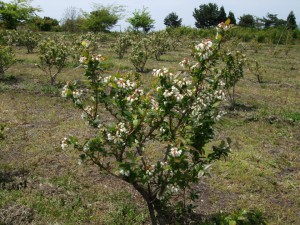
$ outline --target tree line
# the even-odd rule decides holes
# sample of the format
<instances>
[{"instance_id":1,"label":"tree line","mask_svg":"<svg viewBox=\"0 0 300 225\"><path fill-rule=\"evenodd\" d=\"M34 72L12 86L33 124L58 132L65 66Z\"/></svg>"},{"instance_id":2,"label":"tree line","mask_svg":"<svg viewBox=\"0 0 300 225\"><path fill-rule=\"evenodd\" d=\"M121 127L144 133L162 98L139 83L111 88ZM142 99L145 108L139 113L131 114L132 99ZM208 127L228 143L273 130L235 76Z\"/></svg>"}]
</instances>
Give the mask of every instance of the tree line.
<instances>
[{"instance_id":1,"label":"tree line","mask_svg":"<svg viewBox=\"0 0 300 225\"><path fill-rule=\"evenodd\" d=\"M48 31L60 31L77 32L82 31L107 32L117 25L118 21L123 18L124 6L116 5L110 5L106 6L98 4L94 4L91 12L83 12L82 10L72 6L65 9L62 19L59 21L53 18L47 17L40 18L36 13L42 11L40 8L32 7L29 0L13 0L9 3L0 2L0 26L6 29L15 29L19 26L26 26L33 30ZM296 18L292 10L289 14L286 20L278 18L277 14L267 13L266 17L260 18L250 14L245 14L238 18L238 24L233 12L229 10L228 15L223 6L219 7L216 3L210 3L206 4L202 4L192 12L195 19L195 26L202 29L216 26L216 25L229 19L231 24L236 24L242 27L258 28L260 29L274 27L281 27L285 26L290 29L297 29ZM126 21L131 25L129 29L136 31L140 30L146 33L153 29L155 22L147 8L140 10L135 10L132 14ZM171 12L164 18L164 24L168 27L174 28L182 26L182 19L175 12Z\"/></svg>"}]
</instances>

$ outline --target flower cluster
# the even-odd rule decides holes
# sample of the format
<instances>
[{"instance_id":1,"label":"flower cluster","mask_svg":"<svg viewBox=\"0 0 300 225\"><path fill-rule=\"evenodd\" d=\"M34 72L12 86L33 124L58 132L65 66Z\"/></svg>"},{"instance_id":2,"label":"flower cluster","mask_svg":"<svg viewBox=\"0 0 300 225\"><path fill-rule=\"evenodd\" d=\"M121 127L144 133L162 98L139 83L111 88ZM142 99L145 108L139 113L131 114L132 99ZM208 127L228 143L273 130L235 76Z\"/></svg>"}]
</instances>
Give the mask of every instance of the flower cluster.
<instances>
[{"instance_id":1,"label":"flower cluster","mask_svg":"<svg viewBox=\"0 0 300 225\"><path fill-rule=\"evenodd\" d=\"M128 170L120 169L119 171L120 175L128 177L130 175L130 171Z\"/></svg>"},{"instance_id":2,"label":"flower cluster","mask_svg":"<svg viewBox=\"0 0 300 225\"><path fill-rule=\"evenodd\" d=\"M166 98L173 97L173 95L178 102L182 100L184 97L185 96L181 94L177 87L173 86L172 85L171 90L165 90L163 94L164 97Z\"/></svg>"},{"instance_id":3,"label":"flower cluster","mask_svg":"<svg viewBox=\"0 0 300 225\"><path fill-rule=\"evenodd\" d=\"M125 89L129 90L135 88L136 86L136 82L133 82L129 80L125 80L122 78L115 78L114 80L118 87L119 88Z\"/></svg>"},{"instance_id":4,"label":"flower cluster","mask_svg":"<svg viewBox=\"0 0 300 225\"><path fill-rule=\"evenodd\" d=\"M74 90L72 93L73 97L77 99L81 97L83 93L83 90Z\"/></svg>"},{"instance_id":5,"label":"flower cluster","mask_svg":"<svg viewBox=\"0 0 300 225\"><path fill-rule=\"evenodd\" d=\"M159 69L154 69L153 72L153 76L158 77L163 77L167 75L168 73L169 75L169 70L168 69L164 67L165 68Z\"/></svg>"},{"instance_id":6,"label":"flower cluster","mask_svg":"<svg viewBox=\"0 0 300 225\"><path fill-rule=\"evenodd\" d=\"M146 175L151 176L154 174L156 167L155 165L151 165L146 171Z\"/></svg>"},{"instance_id":7,"label":"flower cluster","mask_svg":"<svg viewBox=\"0 0 300 225\"><path fill-rule=\"evenodd\" d=\"M172 193L176 193L180 191L180 187L178 185L174 184L171 184L167 186L168 191Z\"/></svg>"},{"instance_id":8,"label":"flower cluster","mask_svg":"<svg viewBox=\"0 0 300 225\"><path fill-rule=\"evenodd\" d=\"M84 56L80 56L79 61L81 64L86 64L87 61L87 57Z\"/></svg>"},{"instance_id":9,"label":"flower cluster","mask_svg":"<svg viewBox=\"0 0 300 225\"><path fill-rule=\"evenodd\" d=\"M202 42L195 46L195 52L196 50L195 56L196 54L199 58L200 56L200 60L206 60L210 58L213 54L213 42L209 39L205 39L207 40L203 40Z\"/></svg>"},{"instance_id":10,"label":"flower cluster","mask_svg":"<svg viewBox=\"0 0 300 225\"><path fill-rule=\"evenodd\" d=\"M67 83L63 88L61 94L62 97L66 98L68 96L69 86Z\"/></svg>"},{"instance_id":11,"label":"flower cluster","mask_svg":"<svg viewBox=\"0 0 300 225\"><path fill-rule=\"evenodd\" d=\"M126 97L126 100L130 103L128 104L132 104L137 101L138 101L139 98L143 95L144 95L144 91L141 89L135 89L133 93L130 95Z\"/></svg>"},{"instance_id":12,"label":"flower cluster","mask_svg":"<svg viewBox=\"0 0 300 225\"><path fill-rule=\"evenodd\" d=\"M188 68L189 67L191 62L190 61L190 60L186 58L180 62L179 65L183 68Z\"/></svg>"},{"instance_id":13,"label":"flower cluster","mask_svg":"<svg viewBox=\"0 0 300 225\"><path fill-rule=\"evenodd\" d=\"M126 135L128 134L128 130L125 126L125 123L121 122L119 122L115 127L116 130L114 135L113 132L107 132L107 140L113 142L115 144L120 144L124 146L126 144L125 141Z\"/></svg>"},{"instance_id":14,"label":"flower cluster","mask_svg":"<svg viewBox=\"0 0 300 225\"><path fill-rule=\"evenodd\" d=\"M216 28L218 32L223 31L227 31L234 26L232 25L234 24L230 24L222 22L218 24Z\"/></svg>"},{"instance_id":15,"label":"flower cluster","mask_svg":"<svg viewBox=\"0 0 300 225\"><path fill-rule=\"evenodd\" d=\"M69 139L65 137L61 142L61 146L62 150L66 150L69 145Z\"/></svg>"},{"instance_id":16,"label":"flower cluster","mask_svg":"<svg viewBox=\"0 0 300 225\"><path fill-rule=\"evenodd\" d=\"M83 120L86 120L92 115L93 109L91 106L86 106L84 109L82 114L81 117Z\"/></svg>"},{"instance_id":17,"label":"flower cluster","mask_svg":"<svg viewBox=\"0 0 300 225\"><path fill-rule=\"evenodd\" d=\"M176 147L174 147L170 149L170 155L175 158L176 157L180 157L182 153L182 150L181 150Z\"/></svg>"}]
</instances>

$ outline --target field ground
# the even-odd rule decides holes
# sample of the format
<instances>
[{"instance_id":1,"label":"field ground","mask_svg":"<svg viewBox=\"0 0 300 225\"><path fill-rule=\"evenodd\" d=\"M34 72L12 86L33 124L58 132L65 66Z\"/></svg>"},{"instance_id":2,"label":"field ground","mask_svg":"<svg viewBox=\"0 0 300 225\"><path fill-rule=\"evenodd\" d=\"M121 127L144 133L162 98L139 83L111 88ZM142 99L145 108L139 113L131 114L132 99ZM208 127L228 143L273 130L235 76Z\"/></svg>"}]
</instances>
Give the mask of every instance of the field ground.
<instances>
[{"instance_id":1,"label":"field ground","mask_svg":"<svg viewBox=\"0 0 300 225\"><path fill-rule=\"evenodd\" d=\"M61 86L68 80L80 79L83 73L82 69L69 67L57 78L60 84L54 87L49 85L49 79L34 65L38 58L37 54L27 54L25 49L19 48L17 52L17 63L7 70L4 79L0 80L0 123L6 124L5 139L0 142L0 223L24 224L149 224L147 212L141 197L125 184L100 172L93 165L77 165L78 156L76 152L70 151L65 152L60 149L60 142L65 136L72 134L83 139L92 133L80 118L80 112L74 108L70 102L60 97ZM230 212L240 209L257 209L263 212L270 224L284 225L300 224L300 44L290 46L280 45L275 51L275 46L264 44L255 49L245 42L244 49L249 60L257 60L261 66L262 83L258 83L256 78L247 68L244 78L237 84L237 107L233 110L229 110L226 116L217 124L215 141L229 137L233 140L232 152L228 158L213 164L211 174L196 186L200 193L200 199L196 202L197 212L207 215L221 211ZM150 71L141 75L143 79L150 82L152 69L164 66L178 70L178 63L182 58L191 56L189 50L183 47L176 51L170 52L163 56L161 61L150 60L145 67ZM107 73L126 72L133 69L127 59L118 60L107 44L103 42L99 52L108 58L108 61L112 66Z\"/></svg>"}]
</instances>

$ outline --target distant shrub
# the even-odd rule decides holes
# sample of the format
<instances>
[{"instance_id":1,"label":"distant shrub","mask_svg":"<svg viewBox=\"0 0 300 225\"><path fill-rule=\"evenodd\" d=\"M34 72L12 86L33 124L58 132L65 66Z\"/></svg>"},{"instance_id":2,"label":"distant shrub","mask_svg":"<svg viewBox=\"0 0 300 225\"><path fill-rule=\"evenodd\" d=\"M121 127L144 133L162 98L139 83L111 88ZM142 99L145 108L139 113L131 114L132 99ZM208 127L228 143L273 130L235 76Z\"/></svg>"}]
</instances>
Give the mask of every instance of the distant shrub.
<instances>
[{"instance_id":1,"label":"distant shrub","mask_svg":"<svg viewBox=\"0 0 300 225\"><path fill-rule=\"evenodd\" d=\"M4 46L0 45L0 79L2 79L6 70L12 65L15 63L15 58L14 51L13 53L12 47L8 46Z\"/></svg>"},{"instance_id":2,"label":"distant shrub","mask_svg":"<svg viewBox=\"0 0 300 225\"><path fill-rule=\"evenodd\" d=\"M38 33L30 31L25 30L22 30L18 31L7 31L6 35L6 39L8 44L11 45L23 46L26 47L28 53L33 53L34 48L38 46L39 40L40 42L41 37Z\"/></svg>"},{"instance_id":3,"label":"distant shrub","mask_svg":"<svg viewBox=\"0 0 300 225\"><path fill-rule=\"evenodd\" d=\"M39 44L39 62L40 63L36 64L50 79L50 85L54 85L56 81L56 78L58 75L66 65L70 47L66 45L63 41L59 40L45 39L47 40L45 40Z\"/></svg>"},{"instance_id":4,"label":"distant shrub","mask_svg":"<svg viewBox=\"0 0 300 225\"><path fill-rule=\"evenodd\" d=\"M111 46L114 51L117 55L119 59L122 59L127 52L132 43L131 36L127 33L123 33L119 35Z\"/></svg>"}]
</instances>

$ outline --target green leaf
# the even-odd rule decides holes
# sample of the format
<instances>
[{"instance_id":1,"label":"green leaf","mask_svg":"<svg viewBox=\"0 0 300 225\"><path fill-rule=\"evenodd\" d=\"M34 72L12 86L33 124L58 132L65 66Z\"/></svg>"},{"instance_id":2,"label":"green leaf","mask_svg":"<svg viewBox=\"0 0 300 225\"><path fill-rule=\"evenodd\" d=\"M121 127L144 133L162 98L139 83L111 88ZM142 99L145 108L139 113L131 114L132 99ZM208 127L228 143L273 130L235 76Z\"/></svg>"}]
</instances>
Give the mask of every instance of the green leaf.
<instances>
[{"instance_id":1,"label":"green leaf","mask_svg":"<svg viewBox=\"0 0 300 225\"><path fill-rule=\"evenodd\" d=\"M139 120L138 119L134 119L133 121L133 125L135 129L139 124Z\"/></svg>"}]
</instances>

